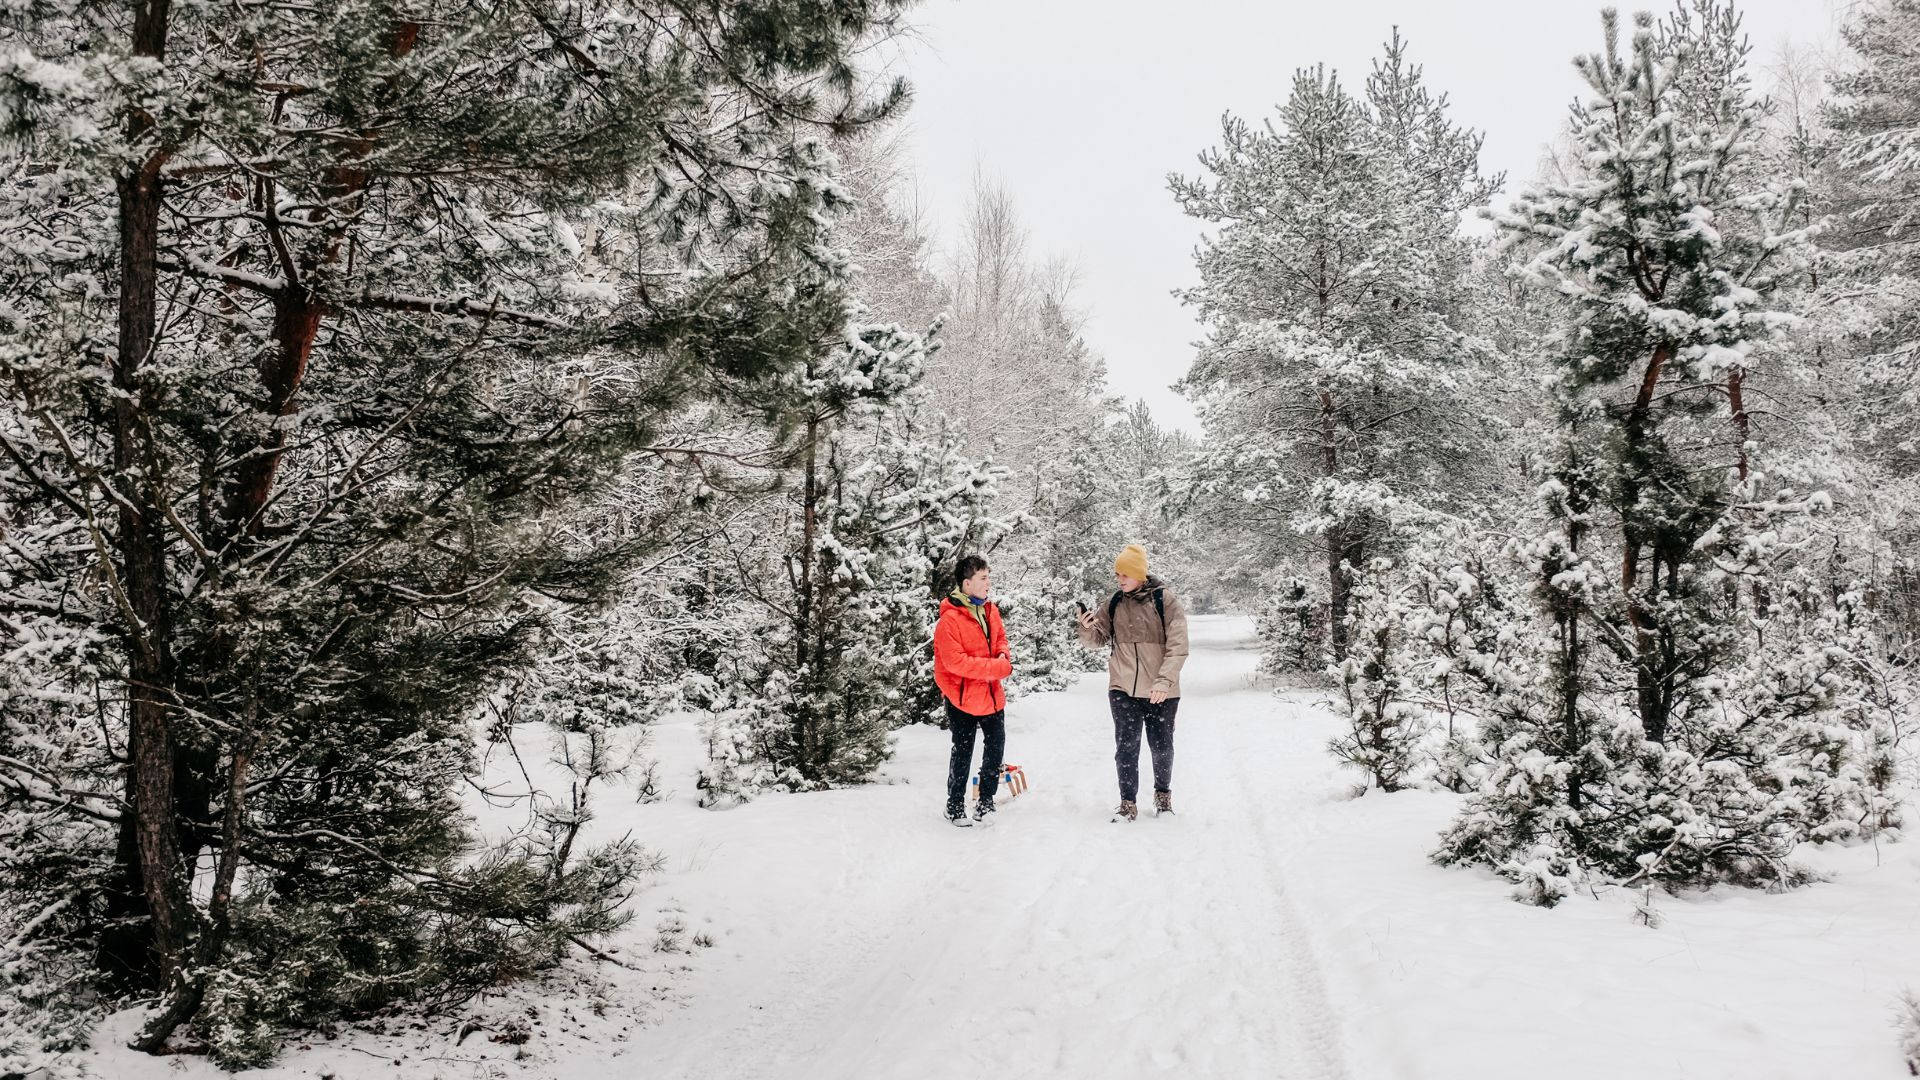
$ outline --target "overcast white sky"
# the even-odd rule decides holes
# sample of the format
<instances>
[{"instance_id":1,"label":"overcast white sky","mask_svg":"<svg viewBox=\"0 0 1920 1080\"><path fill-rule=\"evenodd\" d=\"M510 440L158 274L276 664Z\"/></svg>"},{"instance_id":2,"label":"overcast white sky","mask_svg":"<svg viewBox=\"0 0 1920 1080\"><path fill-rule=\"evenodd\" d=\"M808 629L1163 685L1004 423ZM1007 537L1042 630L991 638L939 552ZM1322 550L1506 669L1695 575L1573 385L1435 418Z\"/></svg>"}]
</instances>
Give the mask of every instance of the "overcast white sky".
<instances>
[{"instance_id":1,"label":"overcast white sky","mask_svg":"<svg viewBox=\"0 0 1920 1080\"><path fill-rule=\"evenodd\" d=\"M1192 412L1168 386L1185 372L1200 329L1169 291L1190 284L1199 223L1182 216L1167 193L1167 172L1198 173L1196 154L1215 143L1222 111L1259 119L1284 100L1295 68L1325 61L1355 90L1396 24L1434 89L1449 94L1457 120L1485 132L1484 167L1508 173L1508 189L1532 176L1542 145L1556 132L1579 85L1570 59L1601 47L1597 0L1328 0L1317 2L1190 0L1174 5L1088 0L926 0L913 12L920 39L905 55L903 68L917 95L907 121L921 196L941 241L951 241L976 165L1011 188L1028 227L1035 255L1063 254L1078 266L1090 344L1106 357L1111 388L1129 398L1144 398L1162 422L1192 428ZM1770 63L1782 43L1830 41L1837 0L1750 0L1742 6L1758 63ZM1661 4L1620 4L1622 11L1669 9Z\"/></svg>"}]
</instances>

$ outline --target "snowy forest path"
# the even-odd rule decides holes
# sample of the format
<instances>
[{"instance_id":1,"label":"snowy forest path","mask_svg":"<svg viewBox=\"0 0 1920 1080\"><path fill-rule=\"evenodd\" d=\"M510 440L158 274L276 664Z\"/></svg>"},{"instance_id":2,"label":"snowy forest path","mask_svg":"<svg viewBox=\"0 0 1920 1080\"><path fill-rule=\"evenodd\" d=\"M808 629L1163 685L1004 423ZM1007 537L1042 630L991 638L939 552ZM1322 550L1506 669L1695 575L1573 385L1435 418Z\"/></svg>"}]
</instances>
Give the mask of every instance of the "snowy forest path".
<instances>
[{"instance_id":1,"label":"snowy forest path","mask_svg":"<svg viewBox=\"0 0 1920 1080\"><path fill-rule=\"evenodd\" d=\"M957 830L938 818L945 734L910 730L892 772L911 783L763 800L728 813L700 812L715 834L701 841L703 863L670 887L685 911L711 914L722 944L693 962L685 1007L640 1030L618 1049L624 1064L664 1076L702 1078L976 1077L1196 1075L1342 1080L1352 1051L1326 992L1311 933L1288 888L1302 820L1298 800L1326 798L1318 725L1293 725L1270 693L1252 685L1257 653L1246 619L1196 619L1176 742L1176 815L1113 825L1112 731L1101 677L1014 703L1006 756L1033 777L1033 790L1006 805L994 827Z\"/></svg>"}]
</instances>

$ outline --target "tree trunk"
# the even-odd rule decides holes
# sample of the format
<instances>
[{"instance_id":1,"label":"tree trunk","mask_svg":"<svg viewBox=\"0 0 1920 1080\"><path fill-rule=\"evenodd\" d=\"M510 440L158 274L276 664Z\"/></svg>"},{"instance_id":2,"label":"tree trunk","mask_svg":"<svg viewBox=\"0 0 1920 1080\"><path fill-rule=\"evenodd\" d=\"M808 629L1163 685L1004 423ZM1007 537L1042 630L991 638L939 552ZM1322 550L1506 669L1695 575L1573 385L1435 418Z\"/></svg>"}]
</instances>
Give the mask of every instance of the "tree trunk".
<instances>
[{"instance_id":1,"label":"tree trunk","mask_svg":"<svg viewBox=\"0 0 1920 1080\"><path fill-rule=\"evenodd\" d=\"M1744 369L1736 365L1729 370L1727 384L1730 415L1737 444L1737 476L1743 484L1749 479L1751 430L1750 418L1744 404ZM1770 607L1770 595L1764 579L1756 578L1752 583L1751 595L1756 616L1765 618ZM1737 612L1738 600L1736 591L1735 606Z\"/></svg>"},{"instance_id":2,"label":"tree trunk","mask_svg":"<svg viewBox=\"0 0 1920 1080\"><path fill-rule=\"evenodd\" d=\"M804 669L811 655L812 618L814 602L813 589L818 503L820 494L817 476L817 451L822 425L820 421L810 417L807 422L803 469L802 546L796 591L794 617L796 664Z\"/></svg>"},{"instance_id":3,"label":"tree trunk","mask_svg":"<svg viewBox=\"0 0 1920 1080\"><path fill-rule=\"evenodd\" d=\"M346 240L346 230L372 178L362 162L377 147L378 135L365 129L349 145L348 161L330 168L321 189L331 213L322 210L311 223L326 225L315 246L293 260L307 280L290 280L274 299L273 335L276 353L261 369L266 414L279 419L292 413L309 365L314 345L329 308L316 293L315 279L337 263ZM276 425L238 471L229 496L228 519L232 539L258 535L286 444L286 433ZM411 52L422 25L411 20L395 22L387 50L396 60ZM278 198L273 183L266 184L266 199Z\"/></svg>"},{"instance_id":4,"label":"tree trunk","mask_svg":"<svg viewBox=\"0 0 1920 1080\"><path fill-rule=\"evenodd\" d=\"M828 588L828 576L818 563L819 504L825 494L819 472L819 440L824 437L827 425L817 417L809 416L806 425L806 441L803 464L802 540L797 577L793 581L795 592L793 623L796 671L808 671L809 680L819 673L808 670L811 663L824 663L825 659L816 649L816 624L822 599L818 594ZM817 725L812 706L794 709L789 722L789 733L797 763L804 774L811 767Z\"/></svg>"},{"instance_id":5,"label":"tree trunk","mask_svg":"<svg viewBox=\"0 0 1920 1080\"><path fill-rule=\"evenodd\" d=\"M1563 735L1567 748L1567 757L1579 761L1585 740L1584 726L1580 713L1580 668L1582 660L1578 603L1570 601L1561 601L1562 610L1556 615L1560 633L1559 668L1559 702ZM1582 809L1584 798L1582 772L1577 765L1567 776L1568 805L1576 811Z\"/></svg>"},{"instance_id":6,"label":"tree trunk","mask_svg":"<svg viewBox=\"0 0 1920 1080\"><path fill-rule=\"evenodd\" d=\"M1641 506L1643 455L1647 443L1653 397L1672 349L1663 342L1651 354L1635 400L1626 417L1624 430L1627 446L1627 471L1623 481L1621 507L1624 551L1622 565L1621 589L1633 633L1636 673L1636 701L1646 738L1662 743L1666 735L1666 719L1659 692L1659 648L1649 604L1644 604L1636 592L1641 574L1640 560L1642 549L1652 542L1655 561L1649 584L1648 599L1658 599L1660 546L1657 540L1658 526L1650 532L1643 523Z\"/></svg>"},{"instance_id":7,"label":"tree trunk","mask_svg":"<svg viewBox=\"0 0 1920 1080\"><path fill-rule=\"evenodd\" d=\"M1344 524L1337 520L1327 530L1325 541L1330 594L1329 617L1329 641L1334 663L1344 662L1348 654L1349 642L1346 624L1351 582L1343 567L1350 547L1355 543ZM1330 392L1323 390L1319 394L1321 421L1321 464L1323 477L1332 480L1338 468L1335 407Z\"/></svg>"},{"instance_id":8,"label":"tree trunk","mask_svg":"<svg viewBox=\"0 0 1920 1080\"><path fill-rule=\"evenodd\" d=\"M298 285L290 285L275 301L273 331L277 355L261 369L267 414L276 418L291 415L326 310L324 305L310 299ZM231 539L258 535L263 513L270 498L286 442L285 431L276 425L266 436L265 445L253 449L252 456L237 472L227 508Z\"/></svg>"},{"instance_id":9,"label":"tree trunk","mask_svg":"<svg viewBox=\"0 0 1920 1080\"><path fill-rule=\"evenodd\" d=\"M219 959L231 930L232 892L239 864L246 813L245 796L253 750L253 710L249 709L249 728L235 748L229 766L225 808L221 831L221 850L209 901L207 926L198 940L192 969L184 972L166 1006L150 1019L131 1045L147 1052L158 1052L177 1028L196 1014L204 999L207 973Z\"/></svg>"},{"instance_id":10,"label":"tree trunk","mask_svg":"<svg viewBox=\"0 0 1920 1080\"><path fill-rule=\"evenodd\" d=\"M1748 445L1751 435L1750 418L1744 406L1743 393L1744 370L1736 365L1729 370L1727 385L1731 418L1737 443L1737 476L1743 482L1748 479L1750 467Z\"/></svg>"},{"instance_id":11,"label":"tree trunk","mask_svg":"<svg viewBox=\"0 0 1920 1080\"><path fill-rule=\"evenodd\" d=\"M163 195L161 173L170 150L153 145L156 123L142 108L131 107L125 120L129 143L145 153L131 171L118 178L120 283L111 429L118 506L116 542L126 609L128 752L127 789L115 877L124 890L109 899L109 911L133 920L145 916L145 929L103 938L100 960L111 975L150 975L154 984L167 985L179 975L193 926L175 808L175 747L168 716L174 678L164 519L148 420L150 404L142 385L141 369L152 353L157 335L158 237ZM164 57L170 0L148 0L135 6L131 52L138 57Z\"/></svg>"},{"instance_id":12,"label":"tree trunk","mask_svg":"<svg viewBox=\"0 0 1920 1080\"><path fill-rule=\"evenodd\" d=\"M1586 732L1580 709L1583 653L1580 625L1584 612L1579 593L1567 591L1552 582L1562 567L1550 567L1544 583L1558 630L1558 653L1556 660L1557 702L1564 743L1563 757L1572 763L1566 779L1568 806L1577 811L1584 805L1583 747L1586 741ZM1578 558L1584 528L1581 522L1588 508L1588 501L1577 479L1570 474L1567 478L1567 518L1563 526L1568 550L1566 565L1571 566Z\"/></svg>"},{"instance_id":13,"label":"tree trunk","mask_svg":"<svg viewBox=\"0 0 1920 1080\"><path fill-rule=\"evenodd\" d=\"M1343 570L1344 554L1347 545L1344 529L1336 525L1328 528L1325 549L1330 590L1329 605L1329 645L1334 663L1344 662L1349 650L1349 641L1346 624L1349 607L1350 581Z\"/></svg>"},{"instance_id":14,"label":"tree trunk","mask_svg":"<svg viewBox=\"0 0 1920 1080\"><path fill-rule=\"evenodd\" d=\"M1664 628L1643 617L1635 623L1636 673L1636 702L1646 739L1663 744L1667 734L1669 715L1669 700L1666 690L1668 663L1667 635ZM1667 553L1656 544L1647 578L1646 609L1657 604L1661 591L1659 580Z\"/></svg>"}]
</instances>

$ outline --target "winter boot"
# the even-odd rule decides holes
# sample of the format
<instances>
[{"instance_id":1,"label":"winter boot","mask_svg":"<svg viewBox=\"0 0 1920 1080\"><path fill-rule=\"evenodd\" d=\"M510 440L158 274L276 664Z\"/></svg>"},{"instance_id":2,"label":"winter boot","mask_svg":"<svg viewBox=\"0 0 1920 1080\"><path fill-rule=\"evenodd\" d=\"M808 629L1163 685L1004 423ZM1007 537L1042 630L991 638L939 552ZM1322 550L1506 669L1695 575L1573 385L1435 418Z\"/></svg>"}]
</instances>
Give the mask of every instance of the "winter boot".
<instances>
[{"instance_id":1,"label":"winter boot","mask_svg":"<svg viewBox=\"0 0 1920 1080\"><path fill-rule=\"evenodd\" d=\"M956 827L971 827L974 823L968 817L963 807L958 805L949 805L944 813L947 820Z\"/></svg>"},{"instance_id":2,"label":"winter boot","mask_svg":"<svg viewBox=\"0 0 1920 1080\"><path fill-rule=\"evenodd\" d=\"M1112 818L1111 822L1134 822L1137 817L1137 807L1134 801L1122 801L1116 809Z\"/></svg>"},{"instance_id":3,"label":"winter boot","mask_svg":"<svg viewBox=\"0 0 1920 1080\"><path fill-rule=\"evenodd\" d=\"M989 802L982 801L976 804L973 813L973 820L982 825L993 825L993 816L996 812L995 806Z\"/></svg>"},{"instance_id":4,"label":"winter boot","mask_svg":"<svg viewBox=\"0 0 1920 1080\"><path fill-rule=\"evenodd\" d=\"M1155 802L1156 816L1163 814L1173 814L1173 809L1171 799L1171 793L1166 791L1155 791Z\"/></svg>"}]
</instances>

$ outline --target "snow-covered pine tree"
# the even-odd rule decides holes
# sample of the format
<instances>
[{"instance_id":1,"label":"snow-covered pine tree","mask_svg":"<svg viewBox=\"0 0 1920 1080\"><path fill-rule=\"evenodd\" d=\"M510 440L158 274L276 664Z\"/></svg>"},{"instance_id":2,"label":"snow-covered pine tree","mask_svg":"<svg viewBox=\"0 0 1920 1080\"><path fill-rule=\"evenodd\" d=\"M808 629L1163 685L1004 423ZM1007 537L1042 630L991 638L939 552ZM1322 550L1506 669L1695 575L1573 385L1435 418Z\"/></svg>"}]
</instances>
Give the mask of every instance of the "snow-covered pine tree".
<instances>
[{"instance_id":1,"label":"snow-covered pine tree","mask_svg":"<svg viewBox=\"0 0 1920 1080\"><path fill-rule=\"evenodd\" d=\"M1412 649L1419 647L1417 639L1410 639L1414 610L1399 581L1393 578L1391 561L1377 558L1354 587L1348 614L1349 645L1346 657L1329 669L1349 726L1348 731L1331 740L1329 749L1337 759L1365 774L1362 793L1370 786L1392 793L1408 785L1417 765L1419 747L1428 730L1427 709L1414 686Z\"/></svg>"},{"instance_id":2,"label":"snow-covered pine tree","mask_svg":"<svg viewBox=\"0 0 1920 1080\"><path fill-rule=\"evenodd\" d=\"M1381 536L1398 551L1394 559L1376 558L1357 579L1347 624L1352 634L1348 658L1325 668L1350 729L1330 744L1336 758L1367 773L1370 784L1390 793L1429 780L1457 791L1470 784L1484 754L1476 739L1473 718L1489 701L1480 691L1483 680L1501 681L1502 655L1514 649L1513 626L1494 562L1503 544L1498 535L1472 519L1441 514L1411 500L1397 499L1380 492L1372 499L1369 512L1382 524Z\"/></svg>"},{"instance_id":3,"label":"snow-covered pine tree","mask_svg":"<svg viewBox=\"0 0 1920 1080\"><path fill-rule=\"evenodd\" d=\"M1262 644L1261 673L1284 684L1306 672L1324 673L1330 662L1325 621L1326 603L1313 593L1316 580L1296 575L1282 575L1272 588L1257 622L1257 631Z\"/></svg>"},{"instance_id":4,"label":"snow-covered pine tree","mask_svg":"<svg viewBox=\"0 0 1920 1080\"><path fill-rule=\"evenodd\" d=\"M139 1044L154 1049L195 1013L223 1064L254 1063L270 1052L277 1026L498 981L615 922L603 899L633 867L632 851L609 849L560 882L521 858L474 859L452 796L467 758L466 715L506 670L525 662L543 611L523 598L594 599L647 549L646 537L584 551L550 542L556 512L602 491L623 459L679 452L659 439L662 417L702 397L751 400L845 317L842 274L825 234L840 194L819 137L886 115L905 88L870 93L854 68L854 48L899 13L892 0L803 0L635 13L599 5L397 6L377 0L236 10L75 0L11 17L0 88L8 164L0 255L7 347L0 361L0 470L11 541L0 555L6 791L27 812L6 819L23 857L67 872L6 878L7 936L94 946L112 990L168 994ZM622 252L589 267L583 252Z\"/></svg>"},{"instance_id":5,"label":"snow-covered pine tree","mask_svg":"<svg viewBox=\"0 0 1920 1080\"><path fill-rule=\"evenodd\" d=\"M836 238L848 248L861 305L872 320L908 326L930 326L951 309L951 289L934 273L932 242L916 194L900 129L867 128L832 145L841 166L837 175L854 205L837 223ZM953 319L949 313L942 325L950 330ZM937 354L928 361L935 368L941 363ZM943 352L949 347L943 334Z\"/></svg>"},{"instance_id":6,"label":"snow-covered pine tree","mask_svg":"<svg viewBox=\"0 0 1920 1080\"><path fill-rule=\"evenodd\" d=\"M878 492L892 492L890 499L875 506L864 534L867 548L891 550L886 578L897 583L880 598L881 613L864 626L861 651L869 656L908 662L907 684L898 688L902 707L892 723L944 722L941 694L934 683L931 616L954 586L951 574L964 554L994 551L1024 523L1001 512L1008 470L996 463L972 456L946 418L921 400L885 419L886 428L873 433L871 460L889 462L889 468L875 471L870 483ZM1001 600L1010 641L1031 631L1026 606ZM1044 661L1027 655L1015 672L1029 678L1044 673Z\"/></svg>"},{"instance_id":7,"label":"snow-covered pine tree","mask_svg":"<svg viewBox=\"0 0 1920 1080\"><path fill-rule=\"evenodd\" d=\"M1785 651L1762 663L1732 628L1757 591L1728 588L1734 580L1766 582L1824 498L1773 488L1745 464L1747 441L1725 436L1730 373L1790 318L1768 303L1803 265L1808 236L1793 225L1795 192L1746 166L1763 108L1745 84L1745 43L1704 21L1638 19L1625 52L1616 15L1605 14L1605 50L1578 61L1592 92L1571 109L1579 165L1571 177L1530 190L1498 222L1512 248L1532 251L1525 273L1563 298L1567 325L1553 354L1561 459L1541 492L1551 526L1516 552L1535 583L1532 610L1517 611L1512 640L1544 646L1499 664L1474 663L1489 693L1481 735L1494 761L1435 857L1487 863L1518 883L1525 898L1550 904L1582 876L1673 885L1721 880L1791 884L1798 876L1784 858L1797 842L1828 836L1848 799L1837 679L1845 657L1815 647L1821 634L1794 635ZM1688 65L1706 66L1718 91L1702 95Z\"/></svg>"},{"instance_id":8,"label":"snow-covered pine tree","mask_svg":"<svg viewBox=\"0 0 1920 1080\"><path fill-rule=\"evenodd\" d=\"M1829 77L1832 94L1824 117L1834 136L1831 203L1841 218L1822 238L1832 250L1851 255L1851 277L1874 281L1880 292L1878 317L1861 319L1868 349L1863 350L1883 393L1866 400L1878 449L1899 454L1910 466L1920 453L1920 430L1914 422L1914 407L1920 400L1920 324L1916 324L1915 280L1920 274L1920 143L1920 62L1910 46L1920 30L1920 4L1910 0L1880 0L1859 6L1840 30L1849 52L1842 66Z\"/></svg>"},{"instance_id":9,"label":"snow-covered pine tree","mask_svg":"<svg viewBox=\"0 0 1920 1080\"><path fill-rule=\"evenodd\" d=\"M1901 993L1896 1003L1894 1024L1903 1061L1912 1076L1920 1076L1920 995L1908 988Z\"/></svg>"},{"instance_id":10,"label":"snow-covered pine tree","mask_svg":"<svg viewBox=\"0 0 1920 1080\"><path fill-rule=\"evenodd\" d=\"M1853 785L1847 816L1861 834L1893 830L1899 822L1897 789L1912 770L1901 733L1913 726L1898 703L1919 697L1910 667L1920 629L1920 595L1913 569L1920 560L1920 534L1906 510L1920 494L1920 473L1915 473L1910 412L1900 402L1917 400L1912 324L1917 257L1905 192L1913 186L1912 169L1881 170L1898 158L1893 146L1913 143L1920 119L1910 102L1888 94L1889 87L1920 72L1898 45L1920 15L1911 5L1873 4L1855 11L1844 34L1851 46L1828 95L1820 56L1787 48L1771 68L1773 108L1752 167L1806 184L1799 220L1820 225L1814 236L1821 249L1809 273L1795 282L1789 303L1808 314L1803 323L1771 347L1755 351L1742 372L1749 399L1765 403L1743 419L1735 408L1736 432L1754 439L1752 468L1772 476L1751 494L1763 498L1783 486L1831 491L1834 507L1794 553L1762 526L1772 513L1750 510L1742 542L1764 553L1789 600L1776 613L1765 583L1740 575L1756 591L1751 620L1761 651L1782 649L1801 637L1844 653L1848 660L1836 673L1853 742L1846 768ZM1715 26L1721 39L1738 33L1733 9L1695 0L1693 18L1675 24Z\"/></svg>"},{"instance_id":11,"label":"snow-covered pine tree","mask_svg":"<svg viewBox=\"0 0 1920 1080\"><path fill-rule=\"evenodd\" d=\"M1493 190L1477 169L1480 138L1450 121L1444 96L1432 96L1396 33L1358 100L1323 69L1300 70L1276 122L1260 130L1231 115L1222 122L1222 145L1200 157L1211 179L1168 178L1172 191L1186 213L1219 228L1197 255L1201 284L1183 293L1210 331L1183 386L1200 402L1211 455L1199 471L1212 491L1232 489L1250 513L1292 526L1260 530L1271 541L1263 561L1289 577L1309 567L1327 580L1329 648L1336 662L1347 655L1346 615L1355 572L1378 552L1380 525L1340 488L1384 482L1433 500L1470 491L1486 456L1473 454L1475 410L1463 407L1477 346L1461 332L1458 318L1468 247L1457 237L1458 216ZM1337 504L1356 509L1356 517L1332 512Z\"/></svg>"},{"instance_id":12,"label":"snow-covered pine tree","mask_svg":"<svg viewBox=\"0 0 1920 1080\"><path fill-rule=\"evenodd\" d=\"M709 760L700 781L707 804L744 798L766 789L805 790L866 780L890 755L893 729L924 717L930 707L932 619L939 583L961 551L989 542L1009 527L990 513L1004 471L966 455L951 432L920 430L918 413L927 342L890 324L853 327L843 341L816 356L786 390L801 417L791 493L772 525L778 546L755 545L737 554L743 587L764 610L755 650L722 660L707 733Z\"/></svg>"},{"instance_id":13,"label":"snow-covered pine tree","mask_svg":"<svg viewBox=\"0 0 1920 1080\"><path fill-rule=\"evenodd\" d=\"M1841 360L1821 372L1853 444L1853 457L1874 471L1861 482L1889 507L1909 505L1920 496L1920 307L1920 107L1920 62L1911 45L1920 33L1920 4L1910 0L1879 0L1854 7L1841 29L1847 52L1829 80L1832 95L1823 111L1821 208L1833 217L1820 239L1827 257L1818 305L1818 353ZM1920 656L1920 533L1910 515L1882 514L1872 532L1887 548L1868 563L1877 608L1883 612L1897 652Z\"/></svg>"},{"instance_id":14,"label":"snow-covered pine tree","mask_svg":"<svg viewBox=\"0 0 1920 1080\"><path fill-rule=\"evenodd\" d=\"M1527 271L1567 299L1576 326L1564 339L1558 386L1571 459L1594 462L1593 497L1622 521L1620 590L1636 670L1637 708L1648 739L1663 741L1686 672L1704 670L1700 658L1724 647L1709 615L1681 610L1698 587L1695 549L1731 504L1723 476L1696 468L1705 431L1692 422L1725 408L1728 375L1745 364L1745 354L1788 322L1791 316L1764 306L1784 275L1802 270L1807 232L1788 228L1796 195L1743 174L1763 108L1741 75L1720 80L1717 95L1688 97L1681 75L1697 65L1740 71L1744 44L1661 32L1643 18L1626 57L1619 50L1617 19L1607 17L1607 53L1581 58L1580 67L1597 96L1574 106L1573 121L1586 172L1572 183L1527 193L1498 223L1518 242L1543 242ZM1745 473L1746 440L1738 439L1731 451Z\"/></svg>"}]
</instances>

